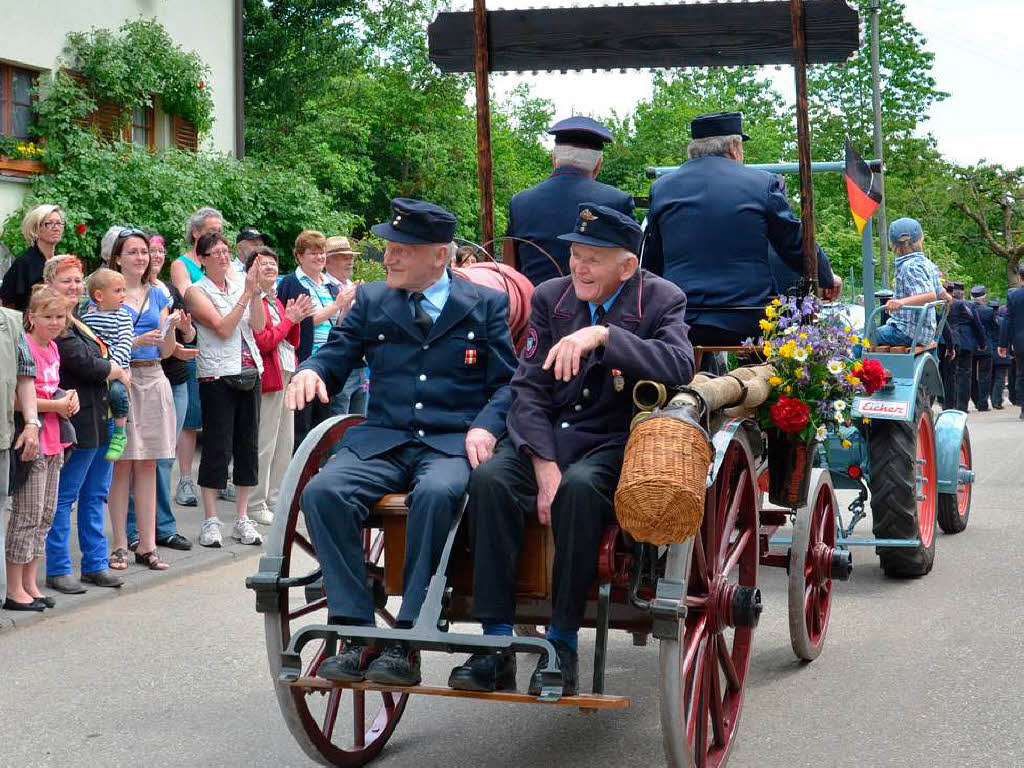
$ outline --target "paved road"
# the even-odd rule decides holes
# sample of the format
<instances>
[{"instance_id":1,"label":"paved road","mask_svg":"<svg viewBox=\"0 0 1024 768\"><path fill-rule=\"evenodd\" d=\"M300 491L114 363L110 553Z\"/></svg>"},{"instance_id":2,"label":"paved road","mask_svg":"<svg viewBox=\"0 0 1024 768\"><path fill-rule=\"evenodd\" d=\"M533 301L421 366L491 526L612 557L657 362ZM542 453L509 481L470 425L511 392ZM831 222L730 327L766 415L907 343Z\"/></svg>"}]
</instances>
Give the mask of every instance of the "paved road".
<instances>
[{"instance_id":1,"label":"paved road","mask_svg":"<svg viewBox=\"0 0 1024 768\"><path fill-rule=\"evenodd\" d=\"M840 588L825 652L812 665L798 665L789 649L783 573L764 572L765 613L757 633L738 747L729 766L768 768L804 766L1016 766L1024 762L1024 702L1020 695L1024 674L1024 611L1020 609L1021 485L1024 428L1014 410L971 416L978 473L972 521L964 535L940 538L934 572L923 580L900 582L884 579L872 554L857 551L854 580ZM134 760L164 766L312 766L294 744L282 723L267 675L261 621L241 585L256 563L250 559L163 583L0 635L4 693L0 696L1 764L21 767L122 765ZM530 705L479 704L447 699L415 698L377 766L609 766L662 764L656 693L657 647L632 648L628 637L612 636L607 689L633 695L633 708L623 713L588 715ZM426 663L426 680L443 685L451 660L435 657Z\"/></svg>"}]
</instances>

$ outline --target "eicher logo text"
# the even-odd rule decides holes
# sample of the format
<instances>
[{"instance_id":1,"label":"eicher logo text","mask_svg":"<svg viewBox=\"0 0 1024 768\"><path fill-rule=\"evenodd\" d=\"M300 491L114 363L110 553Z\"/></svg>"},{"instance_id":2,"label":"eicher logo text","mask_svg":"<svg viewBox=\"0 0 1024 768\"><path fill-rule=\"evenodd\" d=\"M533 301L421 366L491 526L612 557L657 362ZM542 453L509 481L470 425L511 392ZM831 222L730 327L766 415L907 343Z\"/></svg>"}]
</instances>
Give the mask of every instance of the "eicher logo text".
<instances>
[{"instance_id":1,"label":"eicher logo text","mask_svg":"<svg viewBox=\"0 0 1024 768\"><path fill-rule=\"evenodd\" d=\"M909 401L903 401L869 400L858 398L854 404L854 409L859 412L862 416L869 417L873 416L894 418L897 417L906 417L909 413Z\"/></svg>"}]
</instances>

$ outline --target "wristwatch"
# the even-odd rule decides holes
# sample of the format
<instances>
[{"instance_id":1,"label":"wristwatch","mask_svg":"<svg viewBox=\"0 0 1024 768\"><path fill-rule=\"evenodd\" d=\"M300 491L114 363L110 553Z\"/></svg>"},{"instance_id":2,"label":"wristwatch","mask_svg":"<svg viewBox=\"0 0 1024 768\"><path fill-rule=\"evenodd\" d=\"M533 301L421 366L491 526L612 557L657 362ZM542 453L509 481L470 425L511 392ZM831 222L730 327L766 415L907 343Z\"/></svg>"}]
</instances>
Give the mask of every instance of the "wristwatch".
<instances>
[{"instance_id":1,"label":"wristwatch","mask_svg":"<svg viewBox=\"0 0 1024 768\"><path fill-rule=\"evenodd\" d=\"M36 429L41 429L42 425L40 420L37 418L33 418L29 419L25 419L25 426L32 425L38 428Z\"/></svg>"}]
</instances>

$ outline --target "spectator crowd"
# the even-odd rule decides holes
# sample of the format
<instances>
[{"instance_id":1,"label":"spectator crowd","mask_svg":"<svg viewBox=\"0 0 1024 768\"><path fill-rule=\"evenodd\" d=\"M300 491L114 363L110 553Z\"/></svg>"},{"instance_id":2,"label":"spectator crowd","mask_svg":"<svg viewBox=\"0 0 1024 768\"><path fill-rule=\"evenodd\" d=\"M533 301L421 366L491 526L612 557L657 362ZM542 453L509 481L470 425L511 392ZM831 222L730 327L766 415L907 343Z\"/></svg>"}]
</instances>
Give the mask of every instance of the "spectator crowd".
<instances>
[{"instance_id":1,"label":"spectator crowd","mask_svg":"<svg viewBox=\"0 0 1024 768\"><path fill-rule=\"evenodd\" d=\"M342 392L327 405L316 402L293 414L285 408L284 392L298 365L325 343L332 326L342 321L355 299L354 250L345 236L303 230L294 243L295 271L283 274L268 237L252 227L242 227L233 243L225 236L225 218L215 208L202 207L183 225L188 252L168 260L164 234L130 226L112 227L101 240L101 267L88 274L80 257L59 253L66 220L58 205L38 205L27 213L20 228L28 245L3 276L0 294L0 546L5 551L0 576L0 600L9 611L43 611L57 602L39 591L37 569L45 555L46 587L68 595L86 591L86 585L115 588L124 584L117 572L136 565L155 570L168 569L159 547L190 550L194 543L178 529L173 506L201 506L205 518L196 538L203 547L221 547L223 526L215 508L218 497L234 503L230 537L246 545L262 544L260 527L272 524L281 478L294 449L311 429L333 413L365 413L369 384L365 368L352 373ZM79 578L74 578L69 544L73 508L81 557ZM199 434L203 443L198 467L194 467ZM173 488L171 475L176 460L180 478Z\"/></svg>"}]
</instances>

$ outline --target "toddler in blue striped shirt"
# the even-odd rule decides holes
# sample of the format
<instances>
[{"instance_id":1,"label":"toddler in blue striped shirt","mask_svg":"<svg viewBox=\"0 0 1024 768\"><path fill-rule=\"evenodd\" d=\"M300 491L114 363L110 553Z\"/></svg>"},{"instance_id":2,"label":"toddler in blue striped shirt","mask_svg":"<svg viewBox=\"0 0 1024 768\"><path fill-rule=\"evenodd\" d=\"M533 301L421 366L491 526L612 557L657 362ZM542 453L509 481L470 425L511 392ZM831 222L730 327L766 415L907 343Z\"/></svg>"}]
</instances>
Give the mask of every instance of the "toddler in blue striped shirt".
<instances>
[{"instance_id":1,"label":"toddler in blue striped shirt","mask_svg":"<svg viewBox=\"0 0 1024 768\"><path fill-rule=\"evenodd\" d=\"M128 370L130 364L134 339L134 324L131 314L123 305L125 294L125 280L122 274L108 268L100 268L87 279L86 289L91 302L81 319L107 347L109 359ZM129 398L127 389L122 381L114 380L109 383L109 404L114 423L114 429L105 457L108 461L116 461L123 453L126 443L125 427L129 411Z\"/></svg>"}]
</instances>

